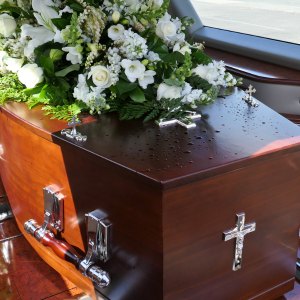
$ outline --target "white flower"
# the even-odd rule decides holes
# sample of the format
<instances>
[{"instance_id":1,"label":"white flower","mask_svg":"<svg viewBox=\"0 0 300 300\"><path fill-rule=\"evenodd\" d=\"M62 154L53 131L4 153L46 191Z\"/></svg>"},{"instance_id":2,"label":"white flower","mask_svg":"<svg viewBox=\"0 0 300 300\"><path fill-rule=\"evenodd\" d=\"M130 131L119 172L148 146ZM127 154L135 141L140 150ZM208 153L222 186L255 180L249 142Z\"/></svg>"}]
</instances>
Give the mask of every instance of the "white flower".
<instances>
[{"instance_id":1,"label":"white flower","mask_svg":"<svg viewBox=\"0 0 300 300\"><path fill-rule=\"evenodd\" d=\"M5 13L0 15L0 32L4 37L8 37L12 35L15 31L17 27L17 24L14 18L11 16Z\"/></svg>"},{"instance_id":2,"label":"white flower","mask_svg":"<svg viewBox=\"0 0 300 300\"><path fill-rule=\"evenodd\" d=\"M71 13L71 14L75 11L72 9L68 6L67 5L64 9L59 11L59 17L62 17L62 14L65 13Z\"/></svg>"},{"instance_id":3,"label":"white flower","mask_svg":"<svg viewBox=\"0 0 300 300\"><path fill-rule=\"evenodd\" d=\"M33 9L40 13L34 13L34 15L41 26L37 27L34 27L28 24L23 25L21 28L21 36L22 40L26 40L28 36L32 38L27 45L24 50L24 55L28 57L33 54L35 48L48 42L54 40L54 42L63 43L65 42L62 38L61 33L52 22L51 19L59 18L58 14L51 6L57 5L53 1L49 0L32 0L32 5Z\"/></svg>"},{"instance_id":4,"label":"white flower","mask_svg":"<svg viewBox=\"0 0 300 300\"><path fill-rule=\"evenodd\" d=\"M150 61L153 62L157 61L161 61L161 60L158 54L152 51L150 51L146 56L145 54L145 58Z\"/></svg>"},{"instance_id":5,"label":"white flower","mask_svg":"<svg viewBox=\"0 0 300 300\"><path fill-rule=\"evenodd\" d=\"M28 64L24 66L18 71L18 77L20 82L24 84L27 88L34 88L36 85L44 80L43 72L42 68L38 67L38 65L36 64Z\"/></svg>"},{"instance_id":6,"label":"white flower","mask_svg":"<svg viewBox=\"0 0 300 300\"><path fill-rule=\"evenodd\" d=\"M149 84L153 84L154 82L154 77L156 74L156 72L154 71L153 71L150 70L146 71L140 76L138 80L139 80L139 84L143 89L147 89L147 87Z\"/></svg>"},{"instance_id":7,"label":"white flower","mask_svg":"<svg viewBox=\"0 0 300 300\"><path fill-rule=\"evenodd\" d=\"M89 78L92 76L93 83L98 87L105 89L111 86L112 84L112 82L109 70L104 66L100 66L100 65L98 66L94 66L92 67L90 73L89 71L88 78Z\"/></svg>"},{"instance_id":8,"label":"white flower","mask_svg":"<svg viewBox=\"0 0 300 300\"><path fill-rule=\"evenodd\" d=\"M156 9L161 7L163 3L163 0L150 0L149 2L148 0L148 5L153 5L153 8Z\"/></svg>"},{"instance_id":9,"label":"white flower","mask_svg":"<svg viewBox=\"0 0 300 300\"><path fill-rule=\"evenodd\" d=\"M181 27L182 23L179 19L171 20L171 14L170 16L167 12L164 17L164 18L159 19L158 23L156 27L156 35L160 37L162 39L173 44L177 42L185 40L184 39L184 34L177 34L177 32Z\"/></svg>"},{"instance_id":10,"label":"white flower","mask_svg":"<svg viewBox=\"0 0 300 300\"><path fill-rule=\"evenodd\" d=\"M121 15L119 11L114 11L112 15L112 20L115 24L116 23L120 20L120 17Z\"/></svg>"},{"instance_id":11,"label":"white flower","mask_svg":"<svg viewBox=\"0 0 300 300\"><path fill-rule=\"evenodd\" d=\"M157 92L157 100L161 100L162 98L169 99L177 99L181 97L182 95L182 89L181 87L173 86L163 83L159 85Z\"/></svg>"},{"instance_id":12,"label":"white flower","mask_svg":"<svg viewBox=\"0 0 300 300\"><path fill-rule=\"evenodd\" d=\"M124 32L116 42L121 43L120 50L121 53L126 57L131 60L137 59L141 59L147 54L148 50L147 41L142 37L138 34L133 32L130 27L130 29L129 30L125 30Z\"/></svg>"},{"instance_id":13,"label":"white flower","mask_svg":"<svg viewBox=\"0 0 300 300\"><path fill-rule=\"evenodd\" d=\"M124 33L125 29L123 25L119 24L117 25L111 26L108 30L108 34L109 38L110 38L115 41L120 38L123 33Z\"/></svg>"},{"instance_id":14,"label":"white flower","mask_svg":"<svg viewBox=\"0 0 300 300\"><path fill-rule=\"evenodd\" d=\"M125 0L125 2L127 6L131 6L139 3L139 0Z\"/></svg>"},{"instance_id":15,"label":"white flower","mask_svg":"<svg viewBox=\"0 0 300 300\"><path fill-rule=\"evenodd\" d=\"M190 49L189 45L184 45L182 48L181 45L178 41L174 46L173 48L173 52L176 52L177 51L184 55L185 55L185 51L186 52L190 54L192 53L191 49Z\"/></svg>"},{"instance_id":16,"label":"white flower","mask_svg":"<svg viewBox=\"0 0 300 300\"><path fill-rule=\"evenodd\" d=\"M86 96L89 92L89 88L86 82L86 78L87 74L80 74L78 77L78 83L76 87L74 89L73 95L75 99L81 100L83 101L86 97Z\"/></svg>"},{"instance_id":17,"label":"white flower","mask_svg":"<svg viewBox=\"0 0 300 300\"><path fill-rule=\"evenodd\" d=\"M200 77L206 80L211 84L216 86L217 85L224 85L226 81L225 80L225 71L226 71L224 62L222 61L218 62L214 61L213 62L208 64L209 65L200 65L199 64L197 68L191 70L192 72L197 74Z\"/></svg>"},{"instance_id":18,"label":"white flower","mask_svg":"<svg viewBox=\"0 0 300 300\"><path fill-rule=\"evenodd\" d=\"M146 69L144 65L139 61L135 60L136 61L126 60L128 59L123 59L121 63L122 67L125 69L125 73L128 79L132 82L134 82L143 75Z\"/></svg>"},{"instance_id":19,"label":"white flower","mask_svg":"<svg viewBox=\"0 0 300 300\"><path fill-rule=\"evenodd\" d=\"M7 67L5 68L8 70L14 73L17 73L21 68L25 60L23 59L9 58L8 57L5 61Z\"/></svg>"},{"instance_id":20,"label":"white flower","mask_svg":"<svg viewBox=\"0 0 300 300\"><path fill-rule=\"evenodd\" d=\"M3 60L4 57L9 55L8 54L8 53L4 51L0 51L0 71L4 72L5 74L6 70L6 66Z\"/></svg>"},{"instance_id":21,"label":"white flower","mask_svg":"<svg viewBox=\"0 0 300 300\"><path fill-rule=\"evenodd\" d=\"M63 51L68 52L66 59L69 61L71 61L72 64L80 64L82 63L82 59L83 57L81 53L77 51L82 47L79 45L75 46L77 47L66 47L62 48Z\"/></svg>"}]
</instances>

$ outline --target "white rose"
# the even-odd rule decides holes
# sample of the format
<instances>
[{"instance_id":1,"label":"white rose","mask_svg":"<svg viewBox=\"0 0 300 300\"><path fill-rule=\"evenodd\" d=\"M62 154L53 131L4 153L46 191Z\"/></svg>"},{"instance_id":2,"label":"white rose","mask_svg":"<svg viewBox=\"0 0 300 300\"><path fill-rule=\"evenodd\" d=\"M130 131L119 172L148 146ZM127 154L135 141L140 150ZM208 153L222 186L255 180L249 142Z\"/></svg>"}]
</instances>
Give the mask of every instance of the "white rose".
<instances>
[{"instance_id":1,"label":"white rose","mask_svg":"<svg viewBox=\"0 0 300 300\"><path fill-rule=\"evenodd\" d=\"M119 11L114 11L112 15L112 19L114 23L117 23L120 19L121 14L120 13Z\"/></svg>"},{"instance_id":2,"label":"white rose","mask_svg":"<svg viewBox=\"0 0 300 300\"><path fill-rule=\"evenodd\" d=\"M81 64L82 62L82 56L80 52L79 51L81 48L81 46L79 45L75 47L66 47L62 48L63 51L68 52L66 59L69 61L71 61L72 64Z\"/></svg>"},{"instance_id":3,"label":"white rose","mask_svg":"<svg viewBox=\"0 0 300 300\"><path fill-rule=\"evenodd\" d=\"M111 26L108 30L108 34L109 38L110 38L115 41L120 38L120 36L124 33L125 29L123 25L119 24L117 25Z\"/></svg>"},{"instance_id":4,"label":"white rose","mask_svg":"<svg viewBox=\"0 0 300 300\"><path fill-rule=\"evenodd\" d=\"M4 56L8 56L8 53L4 51L0 51L0 72L1 70L4 74L6 71L6 65L3 60Z\"/></svg>"},{"instance_id":5,"label":"white rose","mask_svg":"<svg viewBox=\"0 0 300 300\"><path fill-rule=\"evenodd\" d=\"M36 64L28 64L24 66L18 71L18 77L20 82L24 84L27 88L34 88L36 85L44 80L43 72L42 68L38 67L38 65Z\"/></svg>"},{"instance_id":6,"label":"white rose","mask_svg":"<svg viewBox=\"0 0 300 300\"><path fill-rule=\"evenodd\" d=\"M14 73L17 73L21 68L24 62L24 59L8 58L7 58L5 62L7 67L5 68L8 70Z\"/></svg>"},{"instance_id":7,"label":"white rose","mask_svg":"<svg viewBox=\"0 0 300 300\"><path fill-rule=\"evenodd\" d=\"M169 99L176 99L181 97L182 95L182 89L181 87L173 86L163 83L159 85L157 93L157 100L161 100L162 98Z\"/></svg>"},{"instance_id":8,"label":"white rose","mask_svg":"<svg viewBox=\"0 0 300 300\"><path fill-rule=\"evenodd\" d=\"M156 32L157 36L158 36L162 39L172 39L177 33L177 29L174 23L170 21L171 22L162 22L162 21L158 23L156 27Z\"/></svg>"},{"instance_id":9,"label":"white rose","mask_svg":"<svg viewBox=\"0 0 300 300\"><path fill-rule=\"evenodd\" d=\"M125 73L127 77L131 82L135 82L138 78L142 77L142 76L145 72L146 68L141 62L137 60L133 61L127 59L123 59L121 63L122 67L125 69Z\"/></svg>"},{"instance_id":10,"label":"white rose","mask_svg":"<svg viewBox=\"0 0 300 300\"><path fill-rule=\"evenodd\" d=\"M13 5L14 4L13 0L0 0L0 5L2 5L5 1L9 2L9 4Z\"/></svg>"},{"instance_id":11,"label":"white rose","mask_svg":"<svg viewBox=\"0 0 300 300\"><path fill-rule=\"evenodd\" d=\"M17 24L14 18L11 16L7 14L1 14L0 17L0 32L4 37L8 37L12 35L15 31L17 27Z\"/></svg>"},{"instance_id":12,"label":"white rose","mask_svg":"<svg viewBox=\"0 0 300 300\"><path fill-rule=\"evenodd\" d=\"M104 66L100 66L94 66L92 67L90 73L89 71L88 78L89 78L92 76L93 83L98 87L105 89L111 86L112 84L111 76L110 75L110 71Z\"/></svg>"},{"instance_id":13,"label":"white rose","mask_svg":"<svg viewBox=\"0 0 300 300\"><path fill-rule=\"evenodd\" d=\"M131 6L135 4L138 4L139 2L139 0L125 0L125 2L127 6Z\"/></svg>"},{"instance_id":14,"label":"white rose","mask_svg":"<svg viewBox=\"0 0 300 300\"><path fill-rule=\"evenodd\" d=\"M199 65L198 67L191 70L194 73L200 77L204 79L206 79L207 72L209 71L210 67L207 65Z\"/></svg>"}]
</instances>

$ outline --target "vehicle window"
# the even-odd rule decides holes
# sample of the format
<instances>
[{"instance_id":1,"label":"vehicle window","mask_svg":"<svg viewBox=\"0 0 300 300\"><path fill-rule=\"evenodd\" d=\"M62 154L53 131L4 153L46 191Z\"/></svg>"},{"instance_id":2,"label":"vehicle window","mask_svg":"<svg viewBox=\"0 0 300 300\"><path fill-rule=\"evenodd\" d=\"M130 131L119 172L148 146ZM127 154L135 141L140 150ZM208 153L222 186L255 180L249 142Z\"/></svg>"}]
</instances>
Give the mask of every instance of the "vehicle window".
<instances>
[{"instance_id":1,"label":"vehicle window","mask_svg":"<svg viewBox=\"0 0 300 300\"><path fill-rule=\"evenodd\" d=\"M211 27L233 31L293 43L300 44L300 0L211 0L191 0L204 25Z\"/></svg>"}]
</instances>

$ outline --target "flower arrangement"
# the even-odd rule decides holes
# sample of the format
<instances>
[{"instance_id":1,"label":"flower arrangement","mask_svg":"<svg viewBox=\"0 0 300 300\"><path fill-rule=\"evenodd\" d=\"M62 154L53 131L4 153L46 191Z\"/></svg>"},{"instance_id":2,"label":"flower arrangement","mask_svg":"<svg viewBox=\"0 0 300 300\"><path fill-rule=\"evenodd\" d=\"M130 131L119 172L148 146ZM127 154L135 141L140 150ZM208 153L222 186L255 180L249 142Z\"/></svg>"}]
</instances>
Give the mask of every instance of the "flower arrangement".
<instances>
[{"instance_id":1,"label":"flower arrangement","mask_svg":"<svg viewBox=\"0 0 300 300\"><path fill-rule=\"evenodd\" d=\"M42 104L46 114L52 114L54 118L69 119L81 112L102 113L113 111L118 112L121 119L130 119L144 117L144 122L158 118L186 118L187 111L212 102L217 96L221 87L232 87L241 82L226 72L224 63L214 61L203 52L203 44L186 41L186 29L195 22L191 19L184 19L173 18L168 14L169 0L6 0L0 0L0 88L0 104L8 100L27 102L30 108Z\"/></svg>"}]
</instances>

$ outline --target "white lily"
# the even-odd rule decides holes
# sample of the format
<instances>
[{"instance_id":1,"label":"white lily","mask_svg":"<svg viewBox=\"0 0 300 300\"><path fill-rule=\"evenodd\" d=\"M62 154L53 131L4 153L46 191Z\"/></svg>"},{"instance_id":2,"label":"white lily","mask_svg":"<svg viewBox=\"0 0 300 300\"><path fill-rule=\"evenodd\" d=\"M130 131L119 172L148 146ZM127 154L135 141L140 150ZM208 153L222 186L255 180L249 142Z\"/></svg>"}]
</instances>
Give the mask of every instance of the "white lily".
<instances>
[{"instance_id":1,"label":"white lily","mask_svg":"<svg viewBox=\"0 0 300 300\"><path fill-rule=\"evenodd\" d=\"M151 70L147 70L140 76L138 80L139 80L139 84L143 89L147 89L147 86L154 83L154 77L156 74L156 72Z\"/></svg>"},{"instance_id":2,"label":"white lily","mask_svg":"<svg viewBox=\"0 0 300 300\"><path fill-rule=\"evenodd\" d=\"M21 27L22 32L21 35L22 39L26 39L27 35L32 38L29 42L27 47L24 50L24 55L28 57L32 54L35 48L43 44L53 40L59 43L65 43L61 36L61 32L57 28L50 19L59 18L58 13L52 8L49 6L55 6L52 0L33 0L32 5L33 9L39 13L33 13L41 27L34 27L30 25L26 24Z\"/></svg>"}]
</instances>

